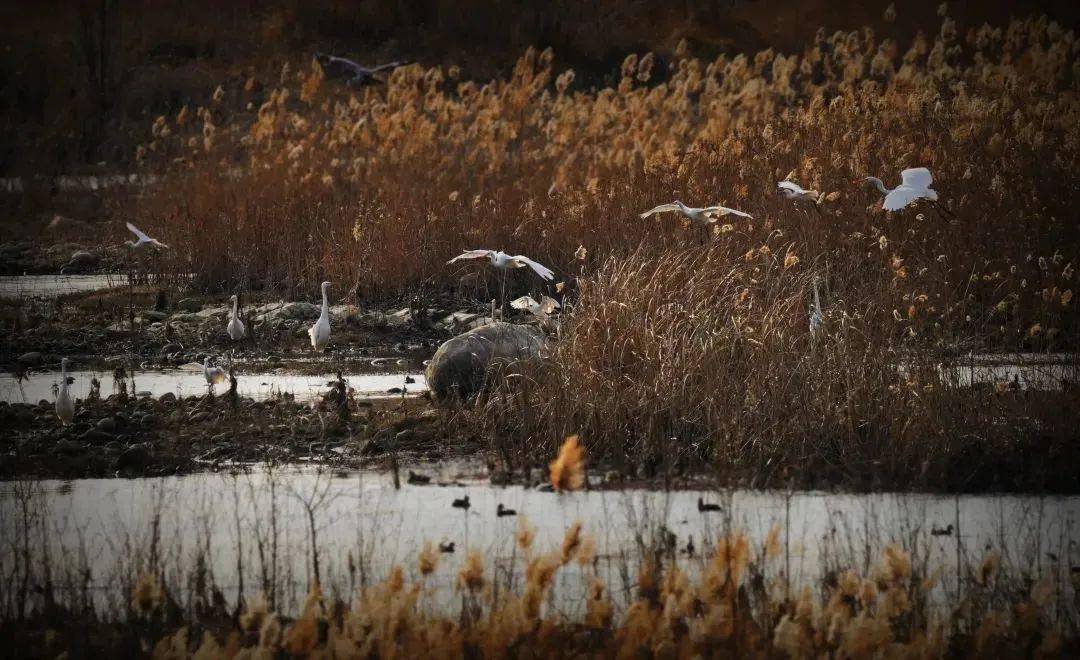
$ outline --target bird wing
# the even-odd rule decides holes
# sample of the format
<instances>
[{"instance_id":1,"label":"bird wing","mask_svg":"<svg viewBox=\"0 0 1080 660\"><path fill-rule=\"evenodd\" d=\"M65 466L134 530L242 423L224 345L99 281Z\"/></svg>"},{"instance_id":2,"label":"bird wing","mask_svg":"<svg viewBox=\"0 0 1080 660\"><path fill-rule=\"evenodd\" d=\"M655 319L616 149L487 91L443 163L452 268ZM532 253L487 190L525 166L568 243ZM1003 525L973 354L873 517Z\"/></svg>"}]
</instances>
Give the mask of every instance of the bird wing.
<instances>
[{"instance_id":1,"label":"bird wing","mask_svg":"<svg viewBox=\"0 0 1080 660\"><path fill-rule=\"evenodd\" d=\"M932 175L928 169L924 167L914 168L906 169L901 172L902 182L902 186L918 189L924 189L929 188L933 181Z\"/></svg>"},{"instance_id":2,"label":"bird wing","mask_svg":"<svg viewBox=\"0 0 1080 660\"><path fill-rule=\"evenodd\" d=\"M652 215L665 212L678 211L679 207L673 203L667 203L655 207L639 215L640 218L644 219Z\"/></svg>"},{"instance_id":3,"label":"bird wing","mask_svg":"<svg viewBox=\"0 0 1080 660\"><path fill-rule=\"evenodd\" d=\"M334 56L328 56L327 65L324 69L331 69L327 72L336 77L343 77L351 74L353 77L363 75L369 71L354 61L345 58Z\"/></svg>"},{"instance_id":4,"label":"bird wing","mask_svg":"<svg viewBox=\"0 0 1080 660\"><path fill-rule=\"evenodd\" d=\"M370 69L370 73L377 73L386 70L391 70L398 67L408 65L414 63L415 60L400 60L402 61L397 61L380 65Z\"/></svg>"},{"instance_id":5,"label":"bird wing","mask_svg":"<svg viewBox=\"0 0 1080 660\"><path fill-rule=\"evenodd\" d=\"M458 256L451 259L446 263L452 263L462 259L468 259L485 258L494 252L488 249L475 249L473 250L468 250Z\"/></svg>"},{"instance_id":6,"label":"bird wing","mask_svg":"<svg viewBox=\"0 0 1080 660\"><path fill-rule=\"evenodd\" d=\"M150 237L136 227L131 223L127 221L126 227L137 236L139 240L146 241L151 241Z\"/></svg>"},{"instance_id":7,"label":"bird wing","mask_svg":"<svg viewBox=\"0 0 1080 660\"><path fill-rule=\"evenodd\" d=\"M510 302L510 306L515 309L526 310L540 305L530 296L526 295L518 298Z\"/></svg>"},{"instance_id":8,"label":"bird wing","mask_svg":"<svg viewBox=\"0 0 1080 660\"><path fill-rule=\"evenodd\" d=\"M782 189L786 189L798 194L802 194L806 191L798 185L793 182L784 180L777 183L777 187Z\"/></svg>"},{"instance_id":9,"label":"bird wing","mask_svg":"<svg viewBox=\"0 0 1080 660\"><path fill-rule=\"evenodd\" d=\"M884 199L883 204L883 208L889 211L896 211L905 207L918 198L923 196L924 191L912 188L905 185L901 185L888 193Z\"/></svg>"},{"instance_id":10,"label":"bird wing","mask_svg":"<svg viewBox=\"0 0 1080 660\"><path fill-rule=\"evenodd\" d=\"M514 255L511 259L529 266L538 276L545 280L554 280L554 272L548 268L529 258L522 255Z\"/></svg>"},{"instance_id":11,"label":"bird wing","mask_svg":"<svg viewBox=\"0 0 1080 660\"><path fill-rule=\"evenodd\" d=\"M750 214L737 210L722 206L717 205L704 208L701 210L707 214L717 214L721 216L728 215L734 215L751 219L753 218Z\"/></svg>"},{"instance_id":12,"label":"bird wing","mask_svg":"<svg viewBox=\"0 0 1080 660\"><path fill-rule=\"evenodd\" d=\"M550 314L554 312L554 310L560 308L560 304L554 299L546 295L543 296L539 304L541 311L546 314Z\"/></svg>"},{"instance_id":13,"label":"bird wing","mask_svg":"<svg viewBox=\"0 0 1080 660\"><path fill-rule=\"evenodd\" d=\"M163 243L162 243L156 239L150 239L150 242L157 247L162 248L169 249L169 246Z\"/></svg>"}]
</instances>

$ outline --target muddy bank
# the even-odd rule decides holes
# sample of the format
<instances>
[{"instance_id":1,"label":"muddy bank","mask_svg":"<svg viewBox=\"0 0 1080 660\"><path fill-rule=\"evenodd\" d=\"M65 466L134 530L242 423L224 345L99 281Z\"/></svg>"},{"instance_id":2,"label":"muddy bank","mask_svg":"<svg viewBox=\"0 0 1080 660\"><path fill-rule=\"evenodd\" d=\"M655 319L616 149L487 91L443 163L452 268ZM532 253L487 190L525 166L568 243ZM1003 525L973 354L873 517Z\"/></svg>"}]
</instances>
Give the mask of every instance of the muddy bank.
<instances>
[{"instance_id":1,"label":"muddy bank","mask_svg":"<svg viewBox=\"0 0 1080 660\"><path fill-rule=\"evenodd\" d=\"M139 398L117 395L80 401L73 425L61 426L50 401L34 404L0 403L0 478L45 477L59 478L156 476L225 469L236 464L256 462L285 463L315 462L329 467L358 468L393 454L401 461L441 460L465 449L451 446L442 417L423 399L358 400L343 393L343 387L335 387L314 404L300 402L287 395L260 401L226 395L177 397L170 392L158 398Z\"/></svg>"}]
</instances>

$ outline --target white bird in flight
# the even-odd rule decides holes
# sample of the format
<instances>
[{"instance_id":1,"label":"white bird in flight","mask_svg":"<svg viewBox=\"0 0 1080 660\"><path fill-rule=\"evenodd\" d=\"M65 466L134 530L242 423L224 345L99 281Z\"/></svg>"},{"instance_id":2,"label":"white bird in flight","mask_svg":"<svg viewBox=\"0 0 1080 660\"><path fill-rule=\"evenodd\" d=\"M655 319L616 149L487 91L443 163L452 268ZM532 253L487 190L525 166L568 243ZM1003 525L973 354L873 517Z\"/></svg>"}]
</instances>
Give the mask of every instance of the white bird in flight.
<instances>
[{"instance_id":1,"label":"white bird in flight","mask_svg":"<svg viewBox=\"0 0 1080 660\"><path fill-rule=\"evenodd\" d=\"M778 190L788 199L816 202L820 192L813 190L808 190L791 181L785 180L777 183Z\"/></svg>"},{"instance_id":2,"label":"white bird in flight","mask_svg":"<svg viewBox=\"0 0 1080 660\"><path fill-rule=\"evenodd\" d=\"M531 268L541 279L549 281L554 279L554 272L539 263L523 255L510 255L504 252L484 249L468 250L446 262L450 264L463 259L472 259L487 258L492 266L503 271L525 267Z\"/></svg>"},{"instance_id":3,"label":"white bird in flight","mask_svg":"<svg viewBox=\"0 0 1080 660\"><path fill-rule=\"evenodd\" d=\"M677 200L674 202L657 206L639 215L641 219L667 212L677 212L690 220L692 224L698 225L707 231L711 225L716 223L719 217L731 215L753 219L750 214L734 209L718 205L699 208L689 207Z\"/></svg>"},{"instance_id":4,"label":"white bird in flight","mask_svg":"<svg viewBox=\"0 0 1080 660\"><path fill-rule=\"evenodd\" d=\"M238 315L238 296L234 294L230 299L232 303L232 308L226 330L229 337L234 341L238 341L245 336L245 327Z\"/></svg>"},{"instance_id":5,"label":"white bird in flight","mask_svg":"<svg viewBox=\"0 0 1080 660\"><path fill-rule=\"evenodd\" d=\"M551 314L557 309L560 308L560 304L554 299L544 294L539 302L534 299L530 296L526 295L516 299L510 302L510 306L515 309L524 310L541 319L547 318Z\"/></svg>"},{"instance_id":6,"label":"white bird in flight","mask_svg":"<svg viewBox=\"0 0 1080 660\"><path fill-rule=\"evenodd\" d=\"M700 208L689 207L677 200L674 202L657 206L643 213L639 217L643 219L656 214L676 211L693 222L698 224L709 225L715 223L720 216L731 215L752 219L751 215L741 211L718 205Z\"/></svg>"},{"instance_id":7,"label":"white bird in flight","mask_svg":"<svg viewBox=\"0 0 1080 660\"><path fill-rule=\"evenodd\" d=\"M330 335L329 306L328 305L327 290L330 285L330 281L326 281L321 284L322 302L321 314L318 320L309 328L308 333L314 350L318 351L325 347L328 342Z\"/></svg>"},{"instance_id":8,"label":"white bird in flight","mask_svg":"<svg viewBox=\"0 0 1080 660\"><path fill-rule=\"evenodd\" d=\"M523 255L510 255L504 252L485 249L475 249L466 251L448 261L448 264L464 259L477 259L486 258L492 266L501 271L500 292L500 310L505 303L505 287L507 271L528 266L543 280L548 281L555 279L553 271L539 263Z\"/></svg>"},{"instance_id":9,"label":"white bird in flight","mask_svg":"<svg viewBox=\"0 0 1080 660\"><path fill-rule=\"evenodd\" d=\"M63 425L71 424L74 418L75 412L74 402L70 394L68 387L68 378L66 374L67 358L62 358L61 363L61 380L55 405L56 414Z\"/></svg>"},{"instance_id":10,"label":"white bird in flight","mask_svg":"<svg viewBox=\"0 0 1080 660\"><path fill-rule=\"evenodd\" d=\"M150 237L136 227L131 223L127 221L126 227L137 236L138 241L125 241L125 244L136 250L142 250L149 246L157 248L168 248L169 246L162 243L156 239Z\"/></svg>"},{"instance_id":11,"label":"white bird in flight","mask_svg":"<svg viewBox=\"0 0 1080 660\"><path fill-rule=\"evenodd\" d=\"M823 322L823 314L819 292L819 279L816 275L813 279L813 303L809 315L809 324L811 336L816 337L820 332Z\"/></svg>"},{"instance_id":12,"label":"white bird in flight","mask_svg":"<svg viewBox=\"0 0 1080 660\"><path fill-rule=\"evenodd\" d=\"M216 366L212 367L209 364L210 360L209 356L205 356L203 366L203 373L210 391L213 391L213 386L224 382L227 374L226 370L221 367Z\"/></svg>"},{"instance_id":13,"label":"white bird in flight","mask_svg":"<svg viewBox=\"0 0 1080 660\"><path fill-rule=\"evenodd\" d=\"M881 180L872 176L867 176L855 181L871 184L885 196L882 207L889 211L896 211L904 208L917 199L923 198L932 201L938 200L938 193L930 187L933 181L930 171L925 167L904 169L901 173L902 183L894 189L887 189Z\"/></svg>"}]
</instances>

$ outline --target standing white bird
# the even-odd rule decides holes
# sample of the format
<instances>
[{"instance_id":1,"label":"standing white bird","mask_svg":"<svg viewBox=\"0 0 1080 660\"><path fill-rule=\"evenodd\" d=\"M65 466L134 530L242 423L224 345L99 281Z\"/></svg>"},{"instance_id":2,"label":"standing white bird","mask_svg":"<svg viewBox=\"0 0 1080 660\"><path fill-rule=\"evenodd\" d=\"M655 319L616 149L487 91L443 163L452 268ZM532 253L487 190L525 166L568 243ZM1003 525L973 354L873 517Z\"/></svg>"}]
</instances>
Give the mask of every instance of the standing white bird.
<instances>
[{"instance_id":1,"label":"standing white bird","mask_svg":"<svg viewBox=\"0 0 1080 660\"><path fill-rule=\"evenodd\" d=\"M245 327L238 315L238 296L234 294L230 299L232 303L232 308L226 330L229 337L234 341L238 341L245 336Z\"/></svg>"},{"instance_id":2,"label":"standing white bird","mask_svg":"<svg viewBox=\"0 0 1080 660\"><path fill-rule=\"evenodd\" d=\"M933 201L938 199L938 193L930 187L933 181L930 171L925 167L905 169L901 173L902 183L894 189L887 189L881 180L872 176L867 176L860 179L856 179L856 183L869 183L885 196L883 202L882 208L889 211L897 211L907 206L914 201L921 198Z\"/></svg>"},{"instance_id":3,"label":"standing white bird","mask_svg":"<svg viewBox=\"0 0 1080 660\"><path fill-rule=\"evenodd\" d=\"M508 270L529 266L542 280L549 281L554 279L553 271L539 263L523 255L510 255L504 252L485 249L468 250L446 262L450 264L463 259L473 259L488 258L490 265L501 271L500 297L500 303L505 304L505 284L506 274Z\"/></svg>"},{"instance_id":4,"label":"standing white bird","mask_svg":"<svg viewBox=\"0 0 1080 660\"><path fill-rule=\"evenodd\" d=\"M322 302L321 314L318 320L309 328L308 333L312 344L313 350L318 351L325 347L328 342L330 335L329 306L328 303L327 290L330 285L330 281L326 281L321 284Z\"/></svg>"},{"instance_id":5,"label":"standing white bird","mask_svg":"<svg viewBox=\"0 0 1080 660\"><path fill-rule=\"evenodd\" d=\"M210 360L209 356L205 356L203 366L203 373L209 389L212 393L214 385L225 382L227 374L226 370L221 367L211 367L209 364Z\"/></svg>"},{"instance_id":6,"label":"standing white bird","mask_svg":"<svg viewBox=\"0 0 1080 660\"><path fill-rule=\"evenodd\" d=\"M657 206L639 215L641 219L667 212L677 212L690 220L692 224L702 227L707 232L710 226L718 221L719 217L731 215L752 219L751 215L741 211L718 205L699 208L687 206L677 199L675 202Z\"/></svg>"},{"instance_id":7,"label":"standing white bird","mask_svg":"<svg viewBox=\"0 0 1080 660\"><path fill-rule=\"evenodd\" d=\"M136 227L131 223L127 221L126 227L137 236L138 241L124 241L127 246L140 252L149 246L157 248L166 248L170 247L155 239L150 237Z\"/></svg>"},{"instance_id":8,"label":"standing white bird","mask_svg":"<svg viewBox=\"0 0 1080 660\"><path fill-rule=\"evenodd\" d=\"M557 309L560 308L560 304L554 299L544 294L539 302L534 299L530 296L526 295L514 300L510 302L510 306L515 309L524 310L541 319L546 318Z\"/></svg>"},{"instance_id":9,"label":"standing white bird","mask_svg":"<svg viewBox=\"0 0 1080 660\"><path fill-rule=\"evenodd\" d=\"M819 279L816 275L813 279L813 303L809 315L809 324L811 336L816 338L820 332L823 324L823 314L819 292Z\"/></svg>"},{"instance_id":10,"label":"standing white bird","mask_svg":"<svg viewBox=\"0 0 1080 660\"><path fill-rule=\"evenodd\" d=\"M56 414L63 425L71 424L74 418L75 412L74 402L70 394L68 387L68 378L66 374L67 358L62 358L61 363L61 380L55 405Z\"/></svg>"}]
</instances>

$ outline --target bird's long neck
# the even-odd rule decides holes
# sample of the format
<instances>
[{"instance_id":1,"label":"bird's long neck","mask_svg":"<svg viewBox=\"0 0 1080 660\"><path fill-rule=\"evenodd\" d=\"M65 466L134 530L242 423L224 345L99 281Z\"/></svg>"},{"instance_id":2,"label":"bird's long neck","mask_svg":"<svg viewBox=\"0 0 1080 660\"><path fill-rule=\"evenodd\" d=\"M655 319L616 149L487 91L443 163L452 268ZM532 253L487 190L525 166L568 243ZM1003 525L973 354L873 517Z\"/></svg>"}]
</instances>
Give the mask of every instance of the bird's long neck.
<instances>
[{"instance_id":1,"label":"bird's long neck","mask_svg":"<svg viewBox=\"0 0 1080 660\"><path fill-rule=\"evenodd\" d=\"M814 280L813 284L814 302L815 309L820 315L821 311L821 306L819 292L819 288L818 281Z\"/></svg>"},{"instance_id":2,"label":"bird's long neck","mask_svg":"<svg viewBox=\"0 0 1080 660\"><path fill-rule=\"evenodd\" d=\"M880 192L883 194L888 194L889 190L886 188L881 180L875 177L868 177L868 181Z\"/></svg>"},{"instance_id":3,"label":"bird's long neck","mask_svg":"<svg viewBox=\"0 0 1080 660\"><path fill-rule=\"evenodd\" d=\"M326 319L328 316L328 304L327 289L324 285L322 288L322 301L321 318Z\"/></svg>"},{"instance_id":4,"label":"bird's long neck","mask_svg":"<svg viewBox=\"0 0 1080 660\"><path fill-rule=\"evenodd\" d=\"M237 318L238 308L238 299L234 297L233 300L232 312L232 316L234 319Z\"/></svg>"}]
</instances>

